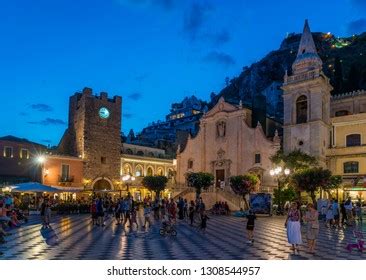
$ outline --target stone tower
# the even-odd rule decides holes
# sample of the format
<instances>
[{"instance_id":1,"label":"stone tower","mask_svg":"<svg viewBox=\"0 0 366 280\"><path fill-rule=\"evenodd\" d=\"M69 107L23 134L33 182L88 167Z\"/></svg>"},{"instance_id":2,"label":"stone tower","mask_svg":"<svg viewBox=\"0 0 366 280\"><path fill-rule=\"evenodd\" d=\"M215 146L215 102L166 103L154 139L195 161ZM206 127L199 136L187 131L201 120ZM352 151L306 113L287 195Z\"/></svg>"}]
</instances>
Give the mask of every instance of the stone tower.
<instances>
[{"instance_id":1,"label":"stone tower","mask_svg":"<svg viewBox=\"0 0 366 280\"><path fill-rule=\"evenodd\" d=\"M294 150L299 149L304 152L317 157L321 165L325 166L325 151L329 146L330 124L330 92L332 89L328 79L322 71L322 62L317 52L309 26L308 22L306 19L297 56L292 66L292 73L289 77L286 72L284 79L283 89L284 107L284 152L288 153Z\"/></svg>"},{"instance_id":2,"label":"stone tower","mask_svg":"<svg viewBox=\"0 0 366 280\"><path fill-rule=\"evenodd\" d=\"M81 157L84 161L83 171L84 183L87 188L96 190L113 189L117 186L120 181L120 156L122 147L121 140L121 115L122 97L116 96L112 99L108 99L108 94L103 92L99 96L93 95L91 88L84 88L81 93L77 93L70 97L69 114L69 122L68 127L59 145L59 152L75 156Z\"/></svg>"}]
</instances>

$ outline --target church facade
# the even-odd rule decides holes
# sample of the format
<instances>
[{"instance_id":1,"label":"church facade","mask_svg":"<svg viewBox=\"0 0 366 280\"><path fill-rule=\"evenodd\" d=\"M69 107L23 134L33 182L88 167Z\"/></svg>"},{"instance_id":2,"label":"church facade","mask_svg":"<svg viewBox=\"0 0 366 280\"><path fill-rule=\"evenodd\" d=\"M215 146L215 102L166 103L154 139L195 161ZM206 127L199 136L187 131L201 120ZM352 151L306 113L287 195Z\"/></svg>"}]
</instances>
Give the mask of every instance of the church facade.
<instances>
[{"instance_id":1,"label":"church facade","mask_svg":"<svg viewBox=\"0 0 366 280\"><path fill-rule=\"evenodd\" d=\"M272 141L267 139L260 124L255 128L251 128L251 110L238 106L227 103L222 97L217 104L202 117L198 134L193 138L189 138L187 143L182 151L178 150L177 159L177 181L178 185L185 185L185 174L188 172L209 172L215 176L215 186L230 192L229 180L231 176L237 175L241 175L247 172L251 172L256 173L260 177L262 189L256 191L271 191L276 184L269 174L271 167L270 157L277 152L280 147L280 139L277 134Z\"/></svg>"}]
</instances>

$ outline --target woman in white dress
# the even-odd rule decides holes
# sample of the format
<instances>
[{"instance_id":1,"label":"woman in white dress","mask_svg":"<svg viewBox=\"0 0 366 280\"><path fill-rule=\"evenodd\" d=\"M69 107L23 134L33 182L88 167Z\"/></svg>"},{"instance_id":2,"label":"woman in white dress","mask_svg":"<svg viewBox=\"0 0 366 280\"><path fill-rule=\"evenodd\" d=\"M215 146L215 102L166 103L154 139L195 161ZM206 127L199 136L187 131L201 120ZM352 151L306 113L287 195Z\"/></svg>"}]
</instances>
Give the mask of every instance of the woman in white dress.
<instances>
[{"instance_id":1,"label":"woman in white dress","mask_svg":"<svg viewBox=\"0 0 366 280\"><path fill-rule=\"evenodd\" d=\"M300 220L301 216L296 203L294 202L293 201L289 210L287 218L285 224L285 226L287 230L287 234L288 242L292 245L292 249L294 253L298 253L299 252L298 245L302 244L301 229Z\"/></svg>"}]
</instances>

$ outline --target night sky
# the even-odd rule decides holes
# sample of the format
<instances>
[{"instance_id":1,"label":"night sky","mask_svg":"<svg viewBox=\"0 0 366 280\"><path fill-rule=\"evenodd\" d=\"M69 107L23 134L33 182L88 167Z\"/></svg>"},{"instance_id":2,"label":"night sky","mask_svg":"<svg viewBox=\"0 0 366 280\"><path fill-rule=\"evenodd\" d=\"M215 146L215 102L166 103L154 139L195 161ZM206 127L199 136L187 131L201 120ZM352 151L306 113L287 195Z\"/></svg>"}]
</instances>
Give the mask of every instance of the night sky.
<instances>
[{"instance_id":1,"label":"night sky","mask_svg":"<svg viewBox=\"0 0 366 280\"><path fill-rule=\"evenodd\" d=\"M106 91L111 95L123 95L123 131L128 132L130 128L139 131L150 122L161 119L168 113L171 103L181 101L183 97L193 94L208 101L211 91L218 92L224 85L226 76L232 77L240 74L242 67L261 59L266 53L277 48L288 32L301 32L305 18L309 19L312 31L331 32L337 36L346 36L366 31L366 0L308 0L304 1L242 0L214 0L208 1L166 0L0 0L0 93L1 99L0 136L13 135L46 144L56 145L66 128L68 109L68 97L85 86L92 87L95 93Z\"/></svg>"}]
</instances>

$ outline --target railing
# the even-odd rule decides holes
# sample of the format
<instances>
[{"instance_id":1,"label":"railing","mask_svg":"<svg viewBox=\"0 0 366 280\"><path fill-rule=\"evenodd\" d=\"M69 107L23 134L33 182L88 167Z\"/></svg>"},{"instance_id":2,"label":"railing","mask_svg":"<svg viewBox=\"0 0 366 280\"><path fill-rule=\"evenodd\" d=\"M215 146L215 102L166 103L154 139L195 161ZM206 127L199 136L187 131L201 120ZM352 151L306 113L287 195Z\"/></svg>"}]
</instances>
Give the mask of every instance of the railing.
<instances>
[{"instance_id":1,"label":"railing","mask_svg":"<svg viewBox=\"0 0 366 280\"><path fill-rule=\"evenodd\" d=\"M74 176L59 176L58 182L59 181L61 183L67 183L74 182Z\"/></svg>"}]
</instances>

